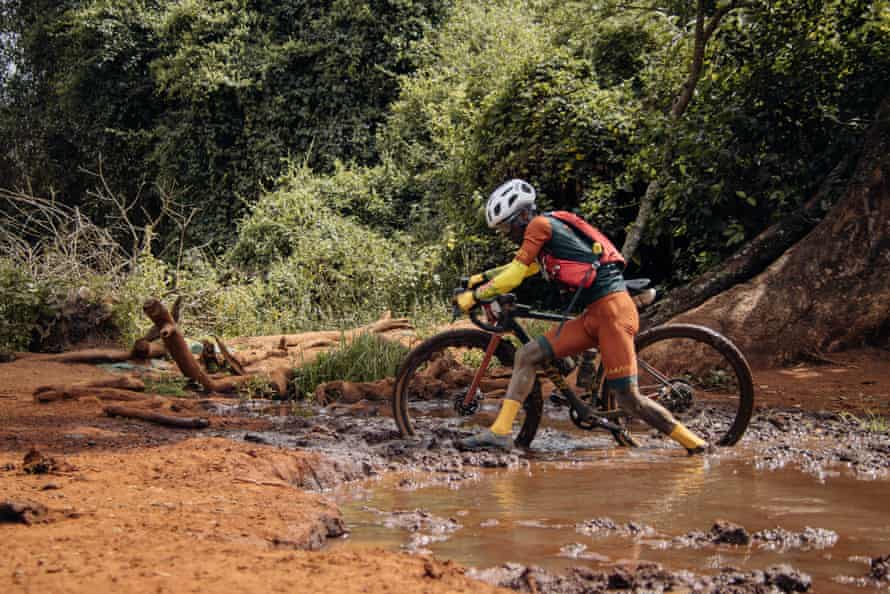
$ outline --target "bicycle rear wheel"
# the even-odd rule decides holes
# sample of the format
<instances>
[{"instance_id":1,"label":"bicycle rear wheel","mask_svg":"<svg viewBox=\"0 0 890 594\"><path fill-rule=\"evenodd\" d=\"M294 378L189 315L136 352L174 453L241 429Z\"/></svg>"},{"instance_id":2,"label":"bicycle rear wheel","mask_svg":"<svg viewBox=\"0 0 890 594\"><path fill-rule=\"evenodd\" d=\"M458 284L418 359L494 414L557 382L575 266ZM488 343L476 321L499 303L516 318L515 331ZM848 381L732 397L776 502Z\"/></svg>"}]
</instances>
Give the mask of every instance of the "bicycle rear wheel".
<instances>
[{"instance_id":1,"label":"bicycle rear wheel","mask_svg":"<svg viewBox=\"0 0 890 594\"><path fill-rule=\"evenodd\" d=\"M673 414L675 418L706 438L711 443L722 446L731 446L738 442L744 434L753 412L754 388L750 367L739 349L724 336L706 327L690 324L670 324L653 328L640 333L635 340L638 364L638 381L641 394L659 402ZM625 417L624 422L628 432L652 430L640 420L630 420ZM605 402L613 413L617 408L617 402L604 385Z\"/></svg>"},{"instance_id":2,"label":"bicycle rear wheel","mask_svg":"<svg viewBox=\"0 0 890 594\"><path fill-rule=\"evenodd\" d=\"M465 435L473 425L488 426L494 421L511 375L516 349L508 340L500 340L490 362L483 371L471 405L466 407L464 401L491 341L493 334L473 329L460 329L441 333L423 342L410 352L397 373L392 400L394 418L403 437L423 434L452 439ZM519 414L520 431L514 440L517 445L527 448L533 440L540 422L543 404L540 385L537 379Z\"/></svg>"}]
</instances>

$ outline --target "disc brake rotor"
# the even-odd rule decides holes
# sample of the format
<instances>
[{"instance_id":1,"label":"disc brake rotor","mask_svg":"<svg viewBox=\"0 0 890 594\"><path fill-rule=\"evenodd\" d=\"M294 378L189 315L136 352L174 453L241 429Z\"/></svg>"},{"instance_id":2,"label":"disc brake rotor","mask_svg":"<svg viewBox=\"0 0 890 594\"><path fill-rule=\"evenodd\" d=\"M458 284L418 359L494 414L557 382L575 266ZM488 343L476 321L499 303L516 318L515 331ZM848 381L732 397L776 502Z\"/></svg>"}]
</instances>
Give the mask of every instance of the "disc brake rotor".
<instances>
[{"instance_id":1,"label":"disc brake rotor","mask_svg":"<svg viewBox=\"0 0 890 594\"><path fill-rule=\"evenodd\" d=\"M693 406L694 400L694 388L688 381L681 379L671 379L668 386L664 386L659 389L658 401L672 413L677 414L685 412Z\"/></svg>"}]
</instances>

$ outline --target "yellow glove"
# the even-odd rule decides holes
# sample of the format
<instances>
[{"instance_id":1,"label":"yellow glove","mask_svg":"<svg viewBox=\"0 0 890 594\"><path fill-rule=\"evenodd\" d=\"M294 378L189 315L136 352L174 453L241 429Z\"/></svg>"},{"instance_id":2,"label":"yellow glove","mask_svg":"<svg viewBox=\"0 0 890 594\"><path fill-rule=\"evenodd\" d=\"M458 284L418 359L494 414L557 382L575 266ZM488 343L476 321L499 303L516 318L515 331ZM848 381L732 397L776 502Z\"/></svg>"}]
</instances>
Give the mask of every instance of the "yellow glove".
<instances>
[{"instance_id":1,"label":"yellow glove","mask_svg":"<svg viewBox=\"0 0 890 594\"><path fill-rule=\"evenodd\" d=\"M468 312L476 303L476 299L472 290L468 290L460 293L455 296L454 301L463 312Z\"/></svg>"},{"instance_id":2,"label":"yellow glove","mask_svg":"<svg viewBox=\"0 0 890 594\"><path fill-rule=\"evenodd\" d=\"M474 288L479 285L483 284L487 280L482 272L481 273L470 276L468 282L470 288Z\"/></svg>"}]
</instances>

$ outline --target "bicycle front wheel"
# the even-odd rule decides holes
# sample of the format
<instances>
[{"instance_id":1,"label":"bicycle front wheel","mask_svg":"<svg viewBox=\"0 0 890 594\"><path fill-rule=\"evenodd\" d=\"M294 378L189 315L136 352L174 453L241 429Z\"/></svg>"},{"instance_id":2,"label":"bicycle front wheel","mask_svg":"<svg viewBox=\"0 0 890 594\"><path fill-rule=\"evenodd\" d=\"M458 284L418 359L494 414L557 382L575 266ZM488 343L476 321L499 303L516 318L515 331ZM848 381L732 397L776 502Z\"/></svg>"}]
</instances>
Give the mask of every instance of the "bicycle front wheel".
<instances>
[{"instance_id":1,"label":"bicycle front wheel","mask_svg":"<svg viewBox=\"0 0 890 594\"><path fill-rule=\"evenodd\" d=\"M649 329L639 334L635 340L638 364L638 381L641 394L658 402L670 411L675 418L717 445L728 446L736 444L744 434L752 415L754 402L754 388L751 370L745 358L735 345L724 336L706 327L690 324L669 324ZM624 419L628 431L650 430L641 420ZM618 403L604 386L607 407L615 412Z\"/></svg>"},{"instance_id":2,"label":"bicycle front wheel","mask_svg":"<svg viewBox=\"0 0 890 594\"><path fill-rule=\"evenodd\" d=\"M500 340L488 365L480 368L493 336L489 333L473 329L460 329L441 333L423 342L411 351L397 373L392 400L394 417L403 438L422 434L453 439L465 435L472 425L488 426L494 421L511 376L515 353L515 346L507 340ZM527 447L532 442L539 426L543 405L540 385L537 379L519 414L520 430L514 441L518 446ZM480 369L477 387L468 406L466 398Z\"/></svg>"}]
</instances>

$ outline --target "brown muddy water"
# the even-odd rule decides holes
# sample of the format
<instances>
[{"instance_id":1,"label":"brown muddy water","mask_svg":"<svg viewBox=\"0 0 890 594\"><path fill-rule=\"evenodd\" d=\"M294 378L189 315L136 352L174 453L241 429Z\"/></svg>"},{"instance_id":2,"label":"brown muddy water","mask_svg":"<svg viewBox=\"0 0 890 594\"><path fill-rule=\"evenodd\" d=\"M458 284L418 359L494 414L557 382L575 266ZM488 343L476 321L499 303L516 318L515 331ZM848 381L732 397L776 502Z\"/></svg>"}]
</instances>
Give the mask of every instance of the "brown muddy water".
<instances>
[{"instance_id":1,"label":"brown muddy water","mask_svg":"<svg viewBox=\"0 0 890 594\"><path fill-rule=\"evenodd\" d=\"M351 533L332 546L347 548L377 546L392 550L426 551L471 567L486 568L512 561L557 572L579 566L601 568L628 561L655 561L670 569L709 574L727 566L749 571L785 563L812 576L812 593L874 592L890 590L855 584L853 579L868 574L868 559L890 553L890 480L861 478L836 465L818 473L805 473L791 467L772 469L755 464L755 449L745 445L696 458L664 444L633 450L618 448L605 438L580 450L529 454L527 466L511 469L475 469L475 478L445 485L424 473L385 473L378 479L343 486L335 494ZM389 527L381 519L391 512L419 510L452 522L428 531ZM702 543L700 538L720 519L740 525L754 538L749 545ZM770 540L768 531L777 527L805 537L784 542L784 550ZM599 519L591 525L605 529L584 530L584 522Z\"/></svg>"}]
</instances>

